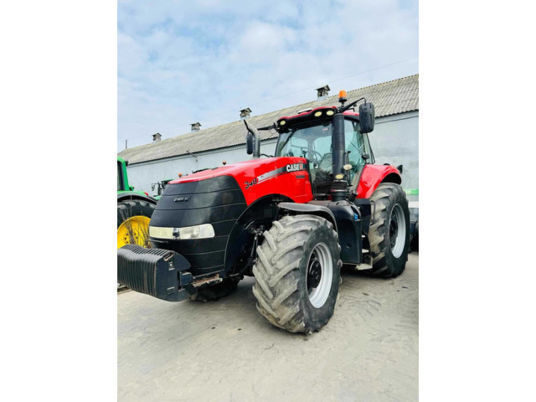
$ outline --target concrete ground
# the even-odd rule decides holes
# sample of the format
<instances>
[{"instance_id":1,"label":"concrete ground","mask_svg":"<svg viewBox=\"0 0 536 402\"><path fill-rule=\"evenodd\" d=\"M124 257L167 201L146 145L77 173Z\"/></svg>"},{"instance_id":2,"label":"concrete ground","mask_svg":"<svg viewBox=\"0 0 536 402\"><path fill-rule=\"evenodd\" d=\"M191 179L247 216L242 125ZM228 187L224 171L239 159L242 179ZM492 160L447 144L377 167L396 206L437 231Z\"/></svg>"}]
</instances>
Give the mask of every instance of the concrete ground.
<instances>
[{"instance_id":1,"label":"concrete ground","mask_svg":"<svg viewBox=\"0 0 536 402\"><path fill-rule=\"evenodd\" d=\"M188 302L170 303L131 291L118 294L118 401L404 401L416 401L418 397L418 254L411 253L405 272L400 277L387 280L368 278L356 273L344 273L334 316L321 331L308 336L287 333L270 325L256 310L251 288L254 280L248 277L240 283L237 292L227 298L211 303Z\"/></svg>"}]
</instances>

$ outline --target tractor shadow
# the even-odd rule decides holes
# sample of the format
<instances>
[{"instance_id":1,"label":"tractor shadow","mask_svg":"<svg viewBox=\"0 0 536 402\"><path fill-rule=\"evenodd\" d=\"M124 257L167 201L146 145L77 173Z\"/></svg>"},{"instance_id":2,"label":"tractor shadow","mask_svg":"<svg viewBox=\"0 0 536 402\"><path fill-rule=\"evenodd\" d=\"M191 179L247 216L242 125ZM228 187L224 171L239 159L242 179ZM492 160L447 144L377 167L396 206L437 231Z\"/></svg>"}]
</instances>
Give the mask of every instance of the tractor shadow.
<instances>
[{"instance_id":1,"label":"tractor shadow","mask_svg":"<svg viewBox=\"0 0 536 402\"><path fill-rule=\"evenodd\" d=\"M209 301L205 302L197 301L191 301L183 302L183 314L199 317L214 317L221 321L221 317L227 317L227 321L224 326L233 325L242 330L267 331L276 338L282 337L286 338L290 335L295 336L300 339L306 335L300 334L291 334L270 324L256 309L256 300L252 292L252 288L255 282L254 277L246 277L237 285L237 290L230 295L215 301ZM341 272L342 282L339 291L339 299L341 302L353 300L358 295L362 297L363 292L367 292L381 286L385 286L386 279L373 277L361 272L351 269L343 269Z\"/></svg>"},{"instance_id":2,"label":"tractor shadow","mask_svg":"<svg viewBox=\"0 0 536 402\"><path fill-rule=\"evenodd\" d=\"M137 304L137 320L144 316L145 326L150 328L154 327L172 334L182 334L171 337L175 340L204 332L221 331L244 334L251 333L270 333L276 339L294 336L298 339L304 335L290 334L270 324L256 309L256 300L252 292L252 287L255 282L254 277L246 277L239 283L235 292L218 300L204 302L187 300L177 303L170 303L155 299L145 295L135 296L143 299L143 303ZM403 277L388 279L372 277L363 271L358 271L344 266L341 272L342 282L340 286L337 307L367 302L372 298L378 297L385 292L393 293L397 291ZM410 253L410 260L418 260L418 253ZM140 323L132 321L131 325L136 326Z\"/></svg>"}]
</instances>

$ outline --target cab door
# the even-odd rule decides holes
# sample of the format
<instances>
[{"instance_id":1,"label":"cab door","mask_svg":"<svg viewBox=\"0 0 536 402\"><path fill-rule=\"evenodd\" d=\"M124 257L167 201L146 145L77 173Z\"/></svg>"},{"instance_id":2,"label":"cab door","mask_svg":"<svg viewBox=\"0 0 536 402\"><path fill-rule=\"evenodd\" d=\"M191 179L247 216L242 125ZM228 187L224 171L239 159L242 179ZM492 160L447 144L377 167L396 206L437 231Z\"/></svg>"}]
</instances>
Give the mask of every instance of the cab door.
<instances>
[{"instance_id":1,"label":"cab door","mask_svg":"<svg viewBox=\"0 0 536 402\"><path fill-rule=\"evenodd\" d=\"M345 122L345 147L347 158L346 163L350 164L352 167L348 172L350 182L353 188L356 188L362 171L365 164L370 162L370 159L366 160L363 155L367 154L366 137L359 131L359 123L356 121L347 119Z\"/></svg>"}]
</instances>

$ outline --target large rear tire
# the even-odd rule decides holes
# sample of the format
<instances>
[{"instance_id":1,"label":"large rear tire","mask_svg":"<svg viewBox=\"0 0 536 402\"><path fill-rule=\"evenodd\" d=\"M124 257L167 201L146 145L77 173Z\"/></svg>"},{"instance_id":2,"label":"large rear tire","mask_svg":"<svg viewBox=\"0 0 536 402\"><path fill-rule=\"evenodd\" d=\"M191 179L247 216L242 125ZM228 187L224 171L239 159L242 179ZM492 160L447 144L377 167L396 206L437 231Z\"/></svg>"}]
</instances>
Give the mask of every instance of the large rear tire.
<instances>
[{"instance_id":1,"label":"large rear tire","mask_svg":"<svg viewBox=\"0 0 536 402\"><path fill-rule=\"evenodd\" d=\"M410 227L408 202L405 193L399 184L392 183L381 183L370 198L373 203L373 214L368 236L370 245L370 250L373 260L373 269L368 272L372 275L387 278L396 277L404 271L408 256L410 241Z\"/></svg>"},{"instance_id":2,"label":"large rear tire","mask_svg":"<svg viewBox=\"0 0 536 402\"><path fill-rule=\"evenodd\" d=\"M150 248L149 233L149 225L150 219L155 208L155 204L148 201L137 199L130 199L128 200L118 201L117 208L117 249L127 244L136 244L146 248Z\"/></svg>"},{"instance_id":3,"label":"large rear tire","mask_svg":"<svg viewBox=\"0 0 536 402\"><path fill-rule=\"evenodd\" d=\"M278 221L274 221L271 229L264 233L264 241L257 249L257 260L253 268L253 272L256 282L253 287L253 293L257 301L257 310L273 325L291 332L309 333L320 329L327 323L333 314L339 288L341 260L337 234L333 229L333 225L325 219L314 215L298 215L296 216L285 216Z\"/></svg>"}]
</instances>

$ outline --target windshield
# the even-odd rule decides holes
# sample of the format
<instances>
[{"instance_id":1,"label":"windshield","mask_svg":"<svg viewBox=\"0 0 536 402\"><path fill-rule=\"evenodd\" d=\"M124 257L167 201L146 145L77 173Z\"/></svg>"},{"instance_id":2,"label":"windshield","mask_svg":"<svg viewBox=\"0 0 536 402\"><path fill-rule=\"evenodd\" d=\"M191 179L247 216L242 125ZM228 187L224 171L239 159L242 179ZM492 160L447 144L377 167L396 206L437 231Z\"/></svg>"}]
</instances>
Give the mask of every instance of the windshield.
<instances>
[{"instance_id":1,"label":"windshield","mask_svg":"<svg viewBox=\"0 0 536 402\"><path fill-rule=\"evenodd\" d=\"M329 183L332 167L332 125L330 121L323 124L311 126L303 126L290 129L288 132L282 133L280 135L276 150L276 156L297 156L306 158L309 162L309 169L311 176L311 181L313 184L320 185Z\"/></svg>"},{"instance_id":2,"label":"windshield","mask_svg":"<svg viewBox=\"0 0 536 402\"><path fill-rule=\"evenodd\" d=\"M292 128L287 132L281 133L279 139L276 150L276 156L297 156L306 158L309 162L309 167L311 175L311 181L320 184L331 180L330 176L332 173L332 123L329 121L319 125L307 126L303 126ZM345 120L344 126L347 163L351 164L352 168L348 173L350 184L359 177L359 173L366 162L361 156L366 152L363 135L361 133L357 122L349 120Z\"/></svg>"},{"instance_id":3,"label":"windshield","mask_svg":"<svg viewBox=\"0 0 536 402\"><path fill-rule=\"evenodd\" d=\"M304 157L312 161L319 159L327 153L331 153L331 123L325 123L327 124L305 127L291 129L287 132L281 134L277 145L276 156L297 156Z\"/></svg>"}]
</instances>

